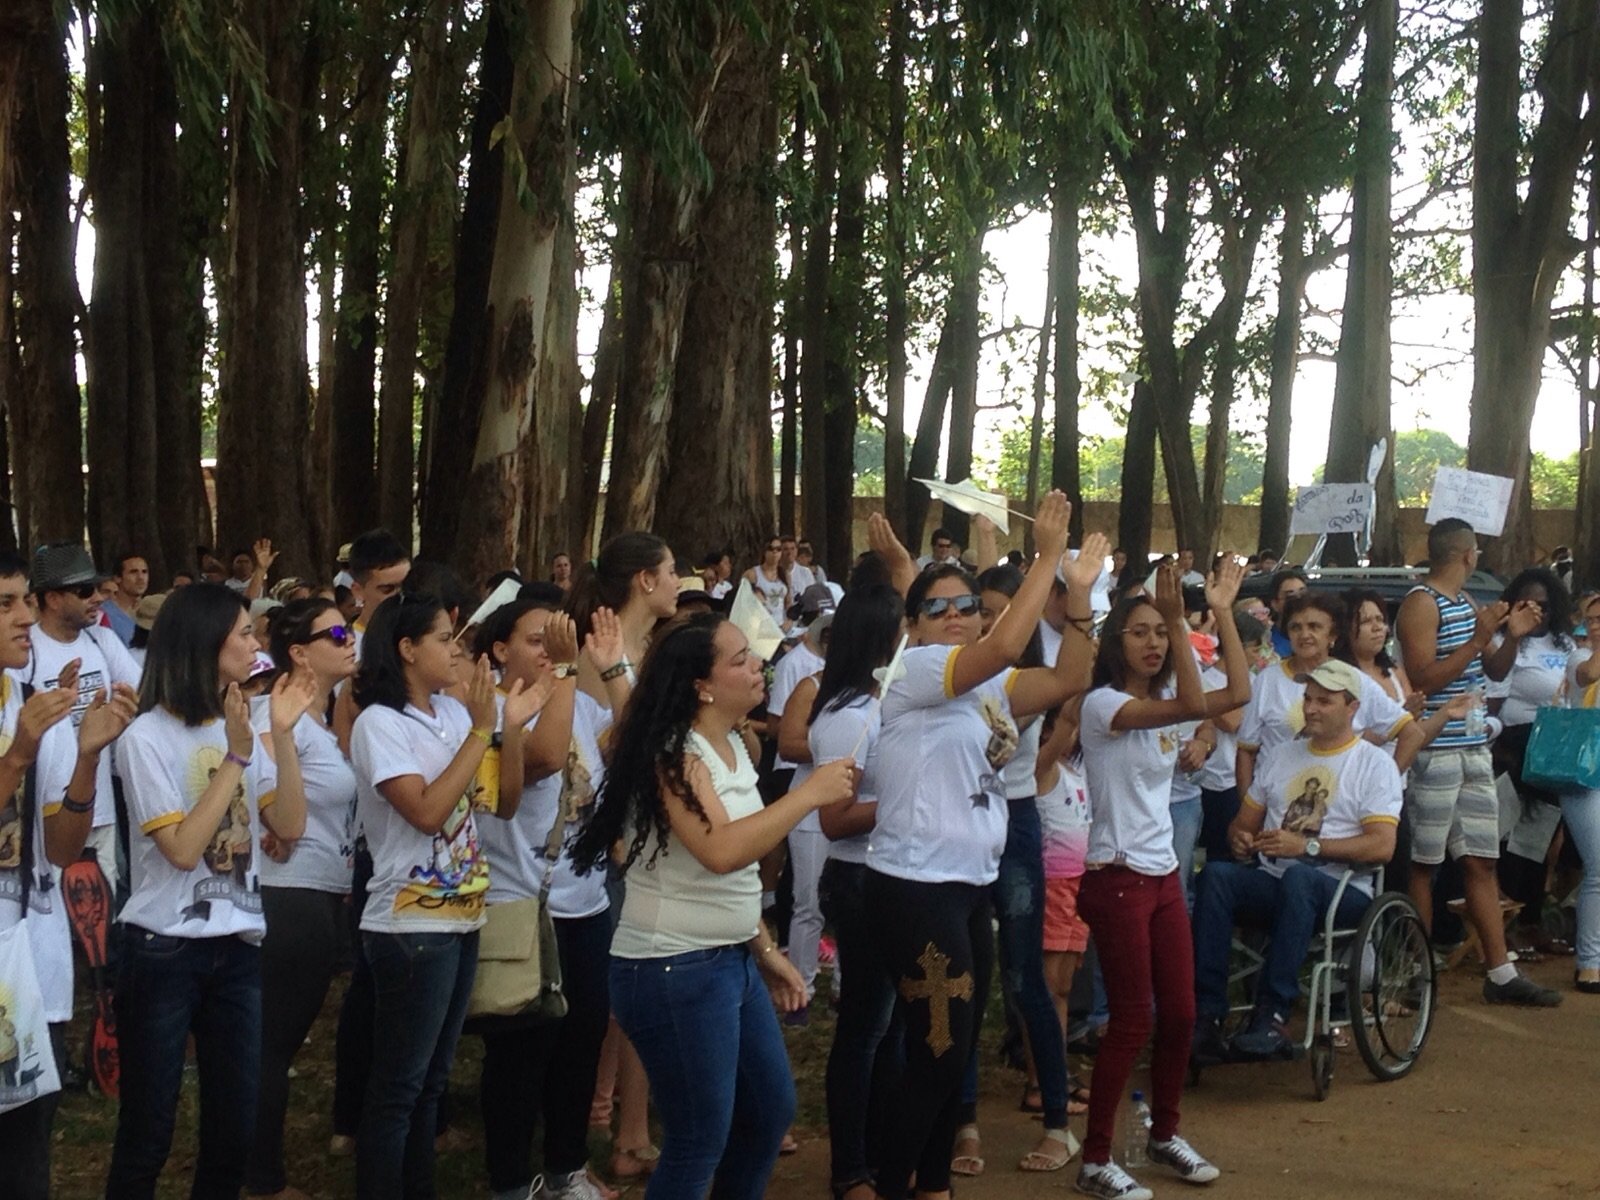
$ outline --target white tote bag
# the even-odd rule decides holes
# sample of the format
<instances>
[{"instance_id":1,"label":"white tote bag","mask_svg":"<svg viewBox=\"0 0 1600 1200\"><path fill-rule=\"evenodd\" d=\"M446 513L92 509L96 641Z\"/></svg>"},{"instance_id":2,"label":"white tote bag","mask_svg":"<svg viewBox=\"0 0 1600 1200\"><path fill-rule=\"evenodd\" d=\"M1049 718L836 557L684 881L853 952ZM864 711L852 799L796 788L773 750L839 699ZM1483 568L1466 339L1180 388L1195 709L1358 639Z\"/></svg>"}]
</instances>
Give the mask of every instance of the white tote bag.
<instances>
[{"instance_id":1,"label":"white tote bag","mask_svg":"<svg viewBox=\"0 0 1600 1200\"><path fill-rule=\"evenodd\" d=\"M0 933L0 1114L61 1090L31 946L24 922Z\"/></svg>"}]
</instances>

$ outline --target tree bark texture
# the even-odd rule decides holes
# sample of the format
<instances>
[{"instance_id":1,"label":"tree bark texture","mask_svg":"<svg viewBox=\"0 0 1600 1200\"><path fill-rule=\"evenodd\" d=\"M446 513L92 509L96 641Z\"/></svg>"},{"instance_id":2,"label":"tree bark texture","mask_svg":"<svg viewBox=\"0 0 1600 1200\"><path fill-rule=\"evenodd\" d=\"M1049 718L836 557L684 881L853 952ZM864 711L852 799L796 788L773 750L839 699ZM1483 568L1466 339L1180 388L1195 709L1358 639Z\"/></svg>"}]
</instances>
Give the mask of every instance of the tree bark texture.
<instances>
[{"instance_id":1,"label":"tree bark texture","mask_svg":"<svg viewBox=\"0 0 1600 1200\"><path fill-rule=\"evenodd\" d=\"M1048 245L1046 290L1041 318L1032 395L1032 411L1029 424L1029 442L1024 503L1030 513L1035 510L1040 492L1044 416L1051 364L1051 344L1055 329L1055 313L1060 230L1058 218L1052 210L1052 222ZM1031 556L1035 550L1031 521L1023 526L1024 554ZM1074 501L1074 512L1080 507Z\"/></svg>"},{"instance_id":2,"label":"tree bark texture","mask_svg":"<svg viewBox=\"0 0 1600 1200\"><path fill-rule=\"evenodd\" d=\"M828 505L826 450L827 370L829 355L829 282L833 251L833 230L836 202L839 129L842 111L842 86L827 70L818 84L820 116L808 175L811 201L807 218L801 309L803 344L800 372L801 521L799 529L782 531L810 538L820 561L830 562L826 520Z\"/></svg>"},{"instance_id":3,"label":"tree bark texture","mask_svg":"<svg viewBox=\"0 0 1600 1200\"><path fill-rule=\"evenodd\" d=\"M981 225L959 249L957 273L948 302L955 318L949 413L949 430L944 478L952 483L970 478L977 407L978 374L981 346L980 312L984 231ZM947 506L942 523L957 544L966 547L970 545L968 515Z\"/></svg>"},{"instance_id":4,"label":"tree bark texture","mask_svg":"<svg viewBox=\"0 0 1600 1200\"><path fill-rule=\"evenodd\" d=\"M1279 245L1279 279L1276 314L1271 337L1269 394L1266 427L1260 527L1256 549L1269 548L1284 554L1289 538L1289 460L1292 394L1298 365L1301 320L1308 274L1304 244L1307 198L1296 195L1286 201Z\"/></svg>"},{"instance_id":5,"label":"tree bark texture","mask_svg":"<svg viewBox=\"0 0 1600 1200\"><path fill-rule=\"evenodd\" d=\"M958 319L955 307L948 302L930 372L908 465L905 507L905 528L897 530L903 543L916 555L920 550L931 497L926 486L917 480L937 477L945 423L954 379Z\"/></svg>"},{"instance_id":6,"label":"tree bark texture","mask_svg":"<svg viewBox=\"0 0 1600 1200\"><path fill-rule=\"evenodd\" d=\"M597 531L598 505L620 369L622 319L621 297L626 286L624 276L628 259L626 250L627 228L621 228L615 240L603 316L595 355L588 402L584 410L581 438L582 490L578 534L587 559ZM624 181L624 195L629 190Z\"/></svg>"},{"instance_id":7,"label":"tree bark texture","mask_svg":"<svg viewBox=\"0 0 1600 1200\"><path fill-rule=\"evenodd\" d=\"M798 198L791 196L787 209L786 222L789 244L789 270L785 280L783 333L784 345L780 426L778 524L781 529L794 530L798 521L797 484L799 467L800 351L802 336L801 298L804 292L806 229L805 211ZM805 160L808 133L807 108L804 96L796 100L788 154L793 169L797 174Z\"/></svg>"},{"instance_id":8,"label":"tree bark texture","mask_svg":"<svg viewBox=\"0 0 1600 1200\"><path fill-rule=\"evenodd\" d=\"M825 518L822 531L824 546L814 547L832 578L846 580L853 562L853 498L855 487L855 444L859 405L861 344L866 315L862 301L867 289L869 270L866 258L866 196L870 163L858 136L845 139L841 161L834 259L830 273L828 361L826 373L827 407L824 428L825 478ZM859 130L863 114L852 114L852 130Z\"/></svg>"},{"instance_id":9,"label":"tree bark texture","mask_svg":"<svg viewBox=\"0 0 1600 1200\"><path fill-rule=\"evenodd\" d=\"M1079 362L1080 274L1080 207L1083 197L1081 184L1069 178L1055 189L1052 198L1052 255L1050 269L1055 295L1054 329L1055 355L1053 367L1053 438L1050 477L1052 488L1061 490L1073 504L1069 527L1072 538L1080 539L1084 531L1080 456L1081 443L1079 417L1081 382Z\"/></svg>"},{"instance_id":10,"label":"tree bark texture","mask_svg":"<svg viewBox=\"0 0 1600 1200\"><path fill-rule=\"evenodd\" d=\"M1142 379L1134 384L1125 432L1119 511L1118 544L1125 550L1129 564L1145 564L1151 547L1152 521L1157 423L1154 398L1150 384Z\"/></svg>"},{"instance_id":11,"label":"tree bark texture","mask_svg":"<svg viewBox=\"0 0 1600 1200\"><path fill-rule=\"evenodd\" d=\"M890 0L888 50L885 69L888 97L888 122L885 149L885 175L887 186L884 277L886 351L884 469L884 511L894 529L902 528L905 518L906 477L905 390L907 373L908 305L905 272L906 241L905 174L907 99L906 71L909 37L908 0Z\"/></svg>"}]
</instances>

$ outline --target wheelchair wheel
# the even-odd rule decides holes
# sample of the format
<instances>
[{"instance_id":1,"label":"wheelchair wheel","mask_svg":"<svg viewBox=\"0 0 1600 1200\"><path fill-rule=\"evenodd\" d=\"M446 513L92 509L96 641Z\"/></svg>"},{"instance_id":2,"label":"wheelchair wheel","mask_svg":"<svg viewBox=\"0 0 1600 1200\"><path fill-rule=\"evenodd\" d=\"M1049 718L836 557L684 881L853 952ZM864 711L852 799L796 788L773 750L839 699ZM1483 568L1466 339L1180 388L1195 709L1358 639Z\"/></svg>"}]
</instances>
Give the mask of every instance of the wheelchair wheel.
<instances>
[{"instance_id":1,"label":"wheelchair wheel","mask_svg":"<svg viewBox=\"0 0 1600 1200\"><path fill-rule=\"evenodd\" d=\"M1312 1042L1309 1055L1312 1077L1314 1098L1319 1101L1325 1100L1329 1095L1334 1071L1334 1049L1331 1032L1316 1035Z\"/></svg>"},{"instance_id":2,"label":"wheelchair wheel","mask_svg":"<svg viewBox=\"0 0 1600 1200\"><path fill-rule=\"evenodd\" d=\"M1418 911L1406 894L1386 893L1376 897L1365 913L1350 944L1350 959L1346 971L1351 1028L1359 1053L1372 1074L1380 1081L1391 1081L1407 1074L1418 1059L1431 1029L1436 1000L1436 974L1431 944Z\"/></svg>"}]
</instances>

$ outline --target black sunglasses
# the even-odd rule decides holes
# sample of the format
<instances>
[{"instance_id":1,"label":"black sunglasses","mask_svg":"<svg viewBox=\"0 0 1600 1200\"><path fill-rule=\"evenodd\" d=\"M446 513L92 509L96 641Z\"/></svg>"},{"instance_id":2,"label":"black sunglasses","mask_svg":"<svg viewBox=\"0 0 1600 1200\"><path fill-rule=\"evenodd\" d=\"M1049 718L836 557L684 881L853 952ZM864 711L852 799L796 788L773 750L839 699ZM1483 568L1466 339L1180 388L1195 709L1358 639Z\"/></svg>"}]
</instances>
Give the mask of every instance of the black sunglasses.
<instances>
[{"instance_id":1,"label":"black sunglasses","mask_svg":"<svg viewBox=\"0 0 1600 1200\"><path fill-rule=\"evenodd\" d=\"M918 615L935 619L943 617L953 609L958 615L969 616L978 611L980 602L978 597L968 594L951 597L930 598L922 601L918 607Z\"/></svg>"},{"instance_id":2,"label":"black sunglasses","mask_svg":"<svg viewBox=\"0 0 1600 1200\"><path fill-rule=\"evenodd\" d=\"M98 594L99 586L93 583L87 583L61 589L81 600L89 600Z\"/></svg>"},{"instance_id":3,"label":"black sunglasses","mask_svg":"<svg viewBox=\"0 0 1600 1200\"><path fill-rule=\"evenodd\" d=\"M306 640L306 645L325 638L335 645L341 647L351 644L354 640L354 632L347 626L339 624L311 634Z\"/></svg>"}]
</instances>

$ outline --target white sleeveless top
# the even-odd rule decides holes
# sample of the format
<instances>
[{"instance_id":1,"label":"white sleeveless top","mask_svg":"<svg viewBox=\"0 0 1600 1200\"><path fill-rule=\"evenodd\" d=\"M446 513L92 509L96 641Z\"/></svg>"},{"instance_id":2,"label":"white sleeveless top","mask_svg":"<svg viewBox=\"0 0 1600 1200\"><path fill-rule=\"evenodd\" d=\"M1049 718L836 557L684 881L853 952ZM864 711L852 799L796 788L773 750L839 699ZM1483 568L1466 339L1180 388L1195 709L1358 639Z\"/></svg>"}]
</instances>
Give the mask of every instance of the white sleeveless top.
<instances>
[{"instance_id":1,"label":"white sleeveless top","mask_svg":"<svg viewBox=\"0 0 1600 1200\"><path fill-rule=\"evenodd\" d=\"M786 618L786 611L789 589L781 578L766 576L758 563L753 569L755 589L764 606L781 627Z\"/></svg>"},{"instance_id":2,"label":"white sleeveless top","mask_svg":"<svg viewBox=\"0 0 1600 1200\"><path fill-rule=\"evenodd\" d=\"M757 863L720 876L704 867L674 833L669 833L664 849L651 864L649 857L656 842L653 832L641 857L626 874L624 902L610 952L620 959L648 959L743 943L756 936L760 922L761 886ZM727 742L737 766L731 771L708 741L696 731L688 732L684 752L700 759L708 770L711 782L731 822L761 811L762 803L757 787L757 774L741 738L729 735Z\"/></svg>"}]
</instances>

